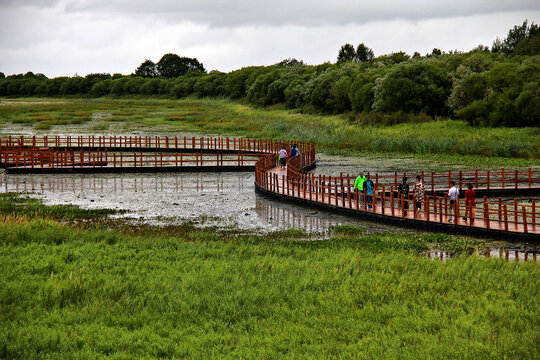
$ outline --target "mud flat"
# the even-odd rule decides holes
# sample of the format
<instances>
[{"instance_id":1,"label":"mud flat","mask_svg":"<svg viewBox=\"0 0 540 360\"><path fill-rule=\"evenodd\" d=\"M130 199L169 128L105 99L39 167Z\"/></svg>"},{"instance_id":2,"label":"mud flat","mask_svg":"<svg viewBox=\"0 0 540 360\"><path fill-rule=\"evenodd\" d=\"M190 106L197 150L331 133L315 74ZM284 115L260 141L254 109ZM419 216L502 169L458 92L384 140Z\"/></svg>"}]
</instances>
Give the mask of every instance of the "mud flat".
<instances>
[{"instance_id":1,"label":"mud flat","mask_svg":"<svg viewBox=\"0 0 540 360\"><path fill-rule=\"evenodd\" d=\"M404 231L400 229L357 220L311 209L279 202L264 197L254 192L254 176L251 172L241 173L174 173L152 174L99 174L85 175L79 174L45 175L6 175L3 171L0 175L0 192L25 192L30 196L42 199L46 205L71 204L90 209L106 208L122 210L127 212L117 216L148 224L163 225L190 222L200 226L213 226L265 232L298 228L310 233L325 233L330 226L342 225L351 225L362 226L369 232L392 231Z\"/></svg>"}]
</instances>

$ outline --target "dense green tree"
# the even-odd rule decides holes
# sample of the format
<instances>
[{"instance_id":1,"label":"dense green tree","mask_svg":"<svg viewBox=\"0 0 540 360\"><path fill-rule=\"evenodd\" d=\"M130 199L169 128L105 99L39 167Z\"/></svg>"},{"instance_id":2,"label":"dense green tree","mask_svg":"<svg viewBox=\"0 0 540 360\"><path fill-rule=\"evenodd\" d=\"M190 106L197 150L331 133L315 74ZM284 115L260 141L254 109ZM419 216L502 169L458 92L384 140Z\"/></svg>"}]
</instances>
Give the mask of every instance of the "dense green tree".
<instances>
[{"instance_id":1,"label":"dense green tree","mask_svg":"<svg viewBox=\"0 0 540 360\"><path fill-rule=\"evenodd\" d=\"M5 79L5 74L2 72L0 72L0 79Z\"/></svg>"},{"instance_id":2,"label":"dense green tree","mask_svg":"<svg viewBox=\"0 0 540 360\"><path fill-rule=\"evenodd\" d=\"M374 54L373 50L368 47L363 43L362 43L357 46L356 52L356 56L357 62L366 62L371 60L374 58Z\"/></svg>"},{"instance_id":3,"label":"dense green tree","mask_svg":"<svg viewBox=\"0 0 540 360\"><path fill-rule=\"evenodd\" d=\"M506 37L503 41L497 37L492 46L492 52L501 53L508 55L516 54L527 55L533 55L540 54L540 46L538 38L540 35L540 27L532 23L529 27L527 19L521 25L517 25L510 29Z\"/></svg>"},{"instance_id":4,"label":"dense green tree","mask_svg":"<svg viewBox=\"0 0 540 360\"><path fill-rule=\"evenodd\" d=\"M159 75L158 70L156 64L152 61L147 59L142 63L141 63L139 67L135 70L134 75L139 76L150 78L152 77L156 77Z\"/></svg>"},{"instance_id":5,"label":"dense green tree","mask_svg":"<svg viewBox=\"0 0 540 360\"><path fill-rule=\"evenodd\" d=\"M357 57L357 55L353 45L352 45L348 43L341 47L338 53L337 61L338 63L356 61Z\"/></svg>"},{"instance_id":6,"label":"dense green tree","mask_svg":"<svg viewBox=\"0 0 540 360\"><path fill-rule=\"evenodd\" d=\"M439 115L447 115L449 112L446 102L451 90L451 81L444 69L428 62L418 62L414 63L406 63L397 65L385 75L380 84L375 87L375 97L373 106L374 110L387 113L397 111L401 111L409 113L425 113L432 116Z\"/></svg>"},{"instance_id":7,"label":"dense green tree","mask_svg":"<svg viewBox=\"0 0 540 360\"><path fill-rule=\"evenodd\" d=\"M195 58L181 57L175 54L170 53L163 56L156 65L156 67L160 75L166 78L175 78L186 74L190 72L205 72L204 66Z\"/></svg>"}]
</instances>

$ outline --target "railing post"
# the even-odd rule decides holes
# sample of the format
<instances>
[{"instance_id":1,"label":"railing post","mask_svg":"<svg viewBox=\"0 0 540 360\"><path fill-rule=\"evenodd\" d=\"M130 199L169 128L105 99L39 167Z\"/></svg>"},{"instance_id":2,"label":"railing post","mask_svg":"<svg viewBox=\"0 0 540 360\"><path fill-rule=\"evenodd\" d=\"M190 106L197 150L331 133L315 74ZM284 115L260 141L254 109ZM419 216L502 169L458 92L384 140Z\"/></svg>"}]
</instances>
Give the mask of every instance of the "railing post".
<instances>
[{"instance_id":1,"label":"railing post","mask_svg":"<svg viewBox=\"0 0 540 360\"><path fill-rule=\"evenodd\" d=\"M490 172L488 169L487 174L487 184L486 186L488 191L490 188Z\"/></svg>"},{"instance_id":2,"label":"railing post","mask_svg":"<svg viewBox=\"0 0 540 360\"><path fill-rule=\"evenodd\" d=\"M507 210L507 206L508 205L504 204L504 210L503 208L504 214L504 227L505 231L508 231L508 221Z\"/></svg>"},{"instance_id":3,"label":"railing post","mask_svg":"<svg viewBox=\"0 0 540 360\"><path fill-rule=\"evenodd\" d=\"M484 222L487 229L491 228L490 227L489 207L489 205L487 201L487 197L485 196L483 197L484 205Z\"/></svg>"},{"instance_id":4,"label":"railing post","mask_svg":"<svg viewBox=\"0 0 540 360\"><path fill-rule=\"evenodd\" d=\"M515 170L515 189L518 189L519 178L519 174L518 170Z\"/></svg>"},{"instance_id":5,"label":"railing post","mask_svg":"<svg viewBox=\"0 0 540 360\"><path fill-rule=\"evenodd\" d=\"M518 220L518 202L516 198L514 198L514 224L517 228Z\"/></svg>"},{"instance_id":6,"label":"railing post","mask_svg":"<svg viewBox=\"0 0 540 360\"><path fill-rule=\"evenodd\" d=\"M528 187L531 188L532 184L532 170L529 166L528 171Z\"/></svg>"},{"instance_id":7,"label":"railing post","mask_svg":"<svg viewBox=\"0 0 540 360\"><path fill-rule=\"evenodd\" d=\"M504 168L501 169L502 183L502 187L504 190L505 186L505 175Z\"/></svg>"},{"instance_id":8,"label":"railing post","mask_svg":"<svg viewBox=\"0 0 540 360\"><path fill-rule=\"evenodd\" d=\"M499 222L502 222L503 218L502 220L502 200L499 196L498 201L498 212Z\"/></svg>"},{"instance_id":9,"label":"railing post","mask_svg":"<svg viewBox=\"0 0 540 360\"><path fill-rule=\"evenodd\" d=\"M522 217L524 229L524 233L528 233L527 224L527 223L526 207L522 206Z\"/></svg>"},{"instance_id":10,"label":"railing post","mask_svg":"<svg viewBox=\"0 0 540 360\"><path fill-rule=\"evenodd\" d=\"M416 200L416 196L417 195L413 194L413 215L414 219L417 219L417 211Z\"/></svg>"},{"instance_id":11,"label":"railing post","mask_svg":"<svg viewBox=\"0 0 540 360\"><path fill-rule=\"evenodd\" d=\"M531 221L533 228L534 229L536 225L536 207L535 200L532 200L531 203L532 208L531 219L532 219Z\"/></svg>"},{"instance_id":12,"label":"railing post","mask_svg":"<svg viewBox=\"0 0 540 360\"><path fill-rule=\"evenodd\" d=\"M391 215L394 216L395 216L395 210L394 197L394 193L393 188L391 188L390 195L390 199Z\"/></svg>"},{"instance_id":13,"label":"railing post","mask_svg":"<svg viewBox=\"0 0 540 360\"><path fill-rule=\"evenodd\" d=\"M425 216L427 221L430 221L430 206L429 197L427 194L425 197L425 206L424 204L425 210L424 208Z\"/></svg>"}]
</instances>

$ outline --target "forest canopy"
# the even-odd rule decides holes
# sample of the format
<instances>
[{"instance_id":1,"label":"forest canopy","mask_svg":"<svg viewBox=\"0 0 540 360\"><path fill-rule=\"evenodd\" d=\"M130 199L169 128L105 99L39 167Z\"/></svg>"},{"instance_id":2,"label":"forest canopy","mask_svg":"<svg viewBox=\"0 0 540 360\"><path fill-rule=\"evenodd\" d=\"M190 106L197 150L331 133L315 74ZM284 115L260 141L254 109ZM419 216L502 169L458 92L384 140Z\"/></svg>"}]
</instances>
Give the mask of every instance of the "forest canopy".
<instances>
[{"instance_id":1,"label":"forest canopy","mask_svg":"<svg viewBox=\"0 0 540 360\"><path fill-rule=\"evenodd\" d=\"M227 73L212 71L207 73L202 63L193 58L181 57L175 54L166 54L156 63L147 59L130 75L90 74L86 76L48 78L42 74L29 73L6 76L0 72L0 96L86 96L159 95L180 98L188 96L205 97L223 97L242 100L257 106L269 106L279 104L298 111L331 114L348 113L352 119L368 119L370 123L385 121L393 123L419 118L451 117L465 120L474 126L540 126L540 31L538 25L526 22L511 29L505 39L496 39L490 49L482 44L468 52L444 52L436 48L430 53L423 56L416 52L412 57L403 52L377 56L363 42L356 47L350 44L343 45L338 53L337 62L310 66L296 59L286 59L274 65L247 67Z\"/></svg>"}]
</instances>

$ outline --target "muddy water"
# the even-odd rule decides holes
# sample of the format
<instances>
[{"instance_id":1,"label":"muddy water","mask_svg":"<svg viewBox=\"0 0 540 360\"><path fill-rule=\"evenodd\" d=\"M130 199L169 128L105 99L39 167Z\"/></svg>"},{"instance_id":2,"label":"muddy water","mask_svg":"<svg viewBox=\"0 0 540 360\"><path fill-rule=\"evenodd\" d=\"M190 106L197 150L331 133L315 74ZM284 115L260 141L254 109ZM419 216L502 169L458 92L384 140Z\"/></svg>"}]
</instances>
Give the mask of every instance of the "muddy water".
<instances>
[{"instance_id":1,"label":"muddy water","mask_svg":"<svg viewBox=\"0 0 540 360\"><path fill-rule=\"evenodd\" d=\"M351 224L364 227L368 232L391 231L403 231L400 229L376 224L271 200L256 193L254 189L254 174L250 172L242 173L111 174L6 175L3 171L0 175L0 192L28 192L30 196L42 199L46 205L65 204L72 204L89 209L108 208L122 210L127 212L119 216L151 224L176 224L188 221L200 226L234 227L244 230L255 230L264 232L297 228L310 232L326 232L330 226Z\"/></svg>"}]
</instances>

